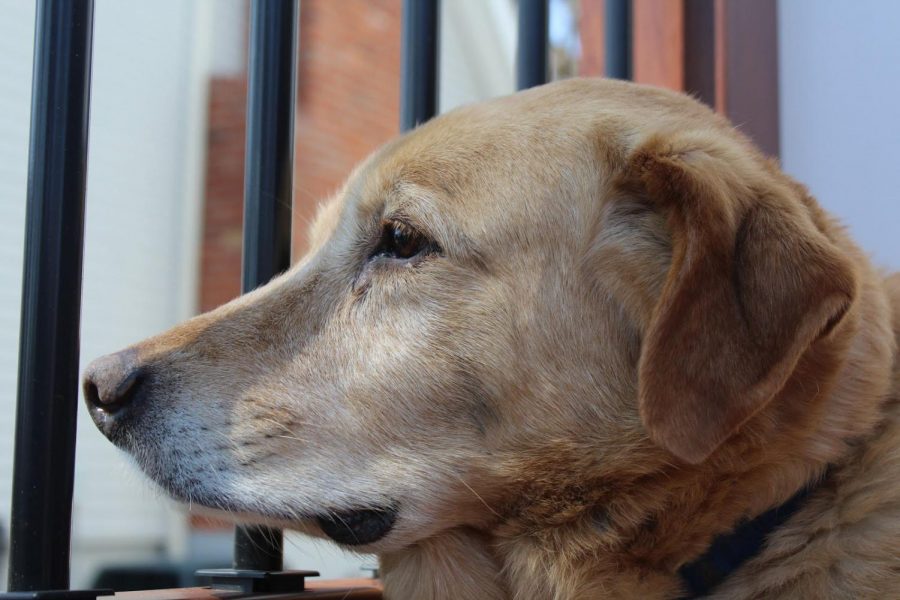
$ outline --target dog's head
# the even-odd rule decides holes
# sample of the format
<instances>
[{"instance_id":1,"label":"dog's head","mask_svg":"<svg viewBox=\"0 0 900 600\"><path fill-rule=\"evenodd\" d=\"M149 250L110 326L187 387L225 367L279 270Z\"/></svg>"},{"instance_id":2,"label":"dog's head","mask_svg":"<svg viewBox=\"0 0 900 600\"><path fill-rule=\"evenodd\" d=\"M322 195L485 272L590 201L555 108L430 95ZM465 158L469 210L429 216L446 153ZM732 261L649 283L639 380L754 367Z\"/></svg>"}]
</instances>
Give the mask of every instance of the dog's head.
<instances>
[{"instance_id":1,"label":"dog's head","mask_svg":"<svg viewBox=\"0 0 900 600\"><path fill-rule=\"evenodd\" d=\"M852 267L827 234L830 226L812 201L715 114L682 95L622 83L580 80L556 84L448 113L389 144L360 166L337 197L324 206L312 230L312 249L294 268L262 288L151 339L92 363L85 378L85 396L96 425L175 498L253 519L300 529L375 551L393 550L454 526L488 527L540 496L537 488L558 489L588 472L597 481L633 478L664 466L701 464L743 435L745 446L765 444L778 431L763 419L753 435L741 434L801 371L835 369L830 355L809 359L810 347L833 342L857 290Z\"/></svg>"}]
</instances>

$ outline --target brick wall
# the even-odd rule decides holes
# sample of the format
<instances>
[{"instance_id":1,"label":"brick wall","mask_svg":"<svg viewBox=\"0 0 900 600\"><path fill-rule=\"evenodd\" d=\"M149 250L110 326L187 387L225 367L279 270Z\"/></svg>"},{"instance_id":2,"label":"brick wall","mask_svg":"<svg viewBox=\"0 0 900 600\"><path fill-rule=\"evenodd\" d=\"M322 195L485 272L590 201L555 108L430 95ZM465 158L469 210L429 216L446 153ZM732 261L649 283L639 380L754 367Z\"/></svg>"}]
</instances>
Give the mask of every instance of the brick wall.
<instances>
[{"instance_id":1,"label":"brick wall","mask_svg":"<svg viewBox=\"0 0 900 600\"><path fill-rule=\"evenodd\" d=\"M299 257L306 248L306 232L319 202L334 193L356 163L398 132L401 0L305 0L301 1L300 34L294 214L294 255ZM210 310L240 294L240 277L246 74L231 78L214 78L210 88L209 125L200 285L200 311Z\"/></svg>"},{"instance_id":2,"label":"brick wall","mask_svg":"<svg viewBox=\"0 0 900 600\"><path fill-rule=\"evenodd\" d=\"M603 0L582 0L579 4L579 28L581 47L581 53L578 70L579 76L603 76L605 70L604 59L604 18L605 4Z\"/></svg>"},{"instance_id":3,"label":"brick wall","mask_svg":"<svg viewBox=\"0 0 900 600\"><path fill-rule=\"evenodd\" d=\"M304 252L309 221L314 215L316 204L335 192L354 166L376 148L396 135L399 129L399 97L401 0L303 0L301 4L301 24L299 76L295 187L294 249L296 257Z\"/></svg>"},{"instance_id":4,"label":"brick wall","mask_svg":"<svg viewBox=\"0 0 900 600\"><path fill-rule=\"evenodd\" d=\"M246 78L216 78L211 81L208 120L207 155L200 278L199 311L205 312L228 301L240 293L242 240L243 182L246 94Z\"/></svg>"}]
</instances>

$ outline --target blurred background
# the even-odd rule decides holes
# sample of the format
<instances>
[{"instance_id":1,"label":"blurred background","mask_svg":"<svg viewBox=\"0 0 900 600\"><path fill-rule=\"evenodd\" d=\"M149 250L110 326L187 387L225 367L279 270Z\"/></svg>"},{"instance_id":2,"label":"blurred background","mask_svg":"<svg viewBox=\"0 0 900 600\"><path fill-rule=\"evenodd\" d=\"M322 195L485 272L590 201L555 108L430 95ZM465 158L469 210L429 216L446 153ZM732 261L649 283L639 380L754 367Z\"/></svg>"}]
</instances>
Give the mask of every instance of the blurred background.
<instances>
[{"instance_id":1,"label":"blurred background","mask_svg":"<svg viewBox=\"0 0 900 600\"><path fill-rule=\"evenodd\" d=\"M96 0L82 323L82 364L197 314L239 295L248 11L246 0ZM889 270L900 268L900 192L893 181L900 152L900 122L895 105L900 93L900 3L890 0L633 0L633 79L689 92L728 115L845 223L878 264ZM306 245L305 231L318 203L333 193L357 161L398 132L401 0L301 0L293 251L300 256ZM231 558L231 527L192 515L163 499L95 429L80 409L72 542L72 586L89 587L103 568L151 564L165 573L189 573L196 567L228 566ZM10 508L35 6L30 0L0 0L0 530L0 591L6 585L4 548ZM443 0L441 24L440 111L512 91L516 40L515 0ZM550 7L551 64L554 78L603 75L603 0L551 0ZM286 567L319 570L324 577L358 577L375 562L289 533L286 543Z\"/></svg>"}]
</instances>

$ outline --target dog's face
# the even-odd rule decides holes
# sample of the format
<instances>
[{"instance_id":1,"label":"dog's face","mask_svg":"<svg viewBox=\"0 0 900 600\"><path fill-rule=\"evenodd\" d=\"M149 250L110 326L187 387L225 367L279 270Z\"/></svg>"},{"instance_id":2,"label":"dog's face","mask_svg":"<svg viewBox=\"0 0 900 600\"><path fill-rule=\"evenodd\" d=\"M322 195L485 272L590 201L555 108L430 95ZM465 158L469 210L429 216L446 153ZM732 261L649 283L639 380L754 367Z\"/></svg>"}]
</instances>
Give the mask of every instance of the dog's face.
<instances>
[{"instance_id":1,"label":"dog's face","mask_svg":"<svg viewBox=\"0 0 900 600\"><path fill-rule=\"evenodd\" d=\"M806 348L831 330L844 314L855 289L852 277L815 222L820 216L719 119L686 97L619 83L574 81L460 110L436 119L383 148L356 171L341 192L322 209L312 232L312 249L293 269L259 290L88 367L85 389L91 413L101 430L174 497L198 505L305 531L373 551L386 552L454 527L488 528L547 500L538 518L550 519L566 502L541 496L554 489L564 496L585 471L602 486L605 502L615 503L616 486L677 462L686 465L707 459L786 384Z\"/></svg>"}]
</instances>

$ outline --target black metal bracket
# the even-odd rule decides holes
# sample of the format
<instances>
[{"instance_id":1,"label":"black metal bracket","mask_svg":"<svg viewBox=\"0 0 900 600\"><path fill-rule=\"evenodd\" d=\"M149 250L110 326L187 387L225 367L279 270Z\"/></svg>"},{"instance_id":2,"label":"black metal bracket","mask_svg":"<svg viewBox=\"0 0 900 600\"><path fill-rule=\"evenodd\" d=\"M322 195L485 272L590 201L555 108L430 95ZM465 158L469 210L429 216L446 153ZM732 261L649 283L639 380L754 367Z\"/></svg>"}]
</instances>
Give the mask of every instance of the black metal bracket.
<instances>
[{"instance_id":1,"label":"black metal bracket","mask_svg":"<svg viewBox=\"0 0 900 600\"><path fill-rule=\"evenodd\" d=\"M516 85L518 90L522 90L547 83L549 72L548 39L549 9L549 2L545 0L518 0L518 43L516 61Z\"/></svg>"},{"instance_id":2,"label":"black metal bracket","mask_svg":"<svg viewBox=\"0 0 900 600\"><path fill-rule=\"evenodd\" d=\"M207 577L211 579L211 587L216 590L231 591L246 593L289 593L303 591L305 587L305 578L320 576L317 571L296 570L282 571L264 571L244 569L203 569L196 572L197 577Z\"/></svg>"},{"instance_id":3,"label":"black metal bracket","mask_svg":"<svg viewBox=\"0 0 900 600\"><path fill-rule=\"evenodd\" d=\"M108 589L96 589L92 590L62 590L40 591L30 591L0 592L0 600L96 600L106 597L111 597L116 593L112 590Z\"/></svg>"}]
</instances>

